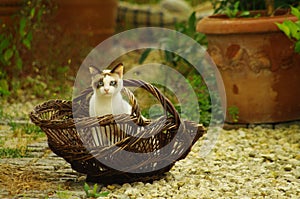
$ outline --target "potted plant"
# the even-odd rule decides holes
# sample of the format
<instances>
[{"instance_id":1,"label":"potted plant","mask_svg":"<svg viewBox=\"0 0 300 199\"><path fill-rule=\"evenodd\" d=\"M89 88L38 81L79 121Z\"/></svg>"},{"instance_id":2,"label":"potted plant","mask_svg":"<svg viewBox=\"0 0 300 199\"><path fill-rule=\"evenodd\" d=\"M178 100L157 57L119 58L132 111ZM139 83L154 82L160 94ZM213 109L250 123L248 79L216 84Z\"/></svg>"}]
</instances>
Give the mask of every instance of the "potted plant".
<instances>
[{"instance_id":1,"label":"potted plant","mask_svg":"<svg viewBox=\"0 0 300 199\"><path fill-rule=\"evenodd\" d=\"M221 73L226 91L228 112L227 113L226 121L230 123L273 123L282 122L300 119L300 80L299 76L300 72L300 55L294 52L293 42L277 27L276 23L281 23L286 20L297 21L296 17L290 14L289 9L279 9L288 2L292 4L292 1L282 1L266 0L263 4L263 1L243 1L230 0L221 2L227 14L216 14L204 18L199 21L197 25L197 31L201 32L206 34L208 43L207 51L210 55L218 67ZM254 5L260 9L265 10L251 10ZM233 7L231 9L226 8L230 2ZM236 110L234 116L230 113L232 109ZM214 7L218 10L223 10L219 7ZM242 12L247 9L251 12ZM243 15L247 15L247 17L240 17ZM229 18L228 13L232 15Z\"/></svg>"}]
</instances>

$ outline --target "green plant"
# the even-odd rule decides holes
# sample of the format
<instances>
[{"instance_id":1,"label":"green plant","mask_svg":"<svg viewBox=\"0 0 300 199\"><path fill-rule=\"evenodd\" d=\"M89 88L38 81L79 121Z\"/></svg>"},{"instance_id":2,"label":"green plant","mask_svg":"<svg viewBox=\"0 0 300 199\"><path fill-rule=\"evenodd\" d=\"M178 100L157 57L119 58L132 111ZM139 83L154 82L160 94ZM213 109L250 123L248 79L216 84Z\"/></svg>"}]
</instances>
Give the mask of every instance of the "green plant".
<instances>
[{"instance_id":1,"label":"green plant","mask_svg":"<svg viewBox=\"0 0 300 199\"><path fill-rule=\"evenodd\" d=\"M0 96L2 97L6 97L10 95L9 86L9 85L6 79L6 73L0 69Z\"/></svg>"},{"instance_id":2,"label":"green plant","mask_svg":"<svg viewBox=\"0 0 300 199\"><path fill-rule=\"evenodd\" d=\"M84 187L83 187L86 194L86 197L89 198L93 198L104 197L108 196L109 192L100 192L100 193L96 190L98 190L98 185L96 184L95 183L92 189L90 189L90 186L86 183L84 183Z\"/></svg>"},{"instance_id":3,"label":"green plant","mask_svg":"<svg viewBox=\"0 0 300 199\"><path fill-rule=\"evenodd\" d=\"M291 8L291 14L292 14L298 18L299 19L295 22L294 22L290 20L286 20L282 23L276 23L276 24L281 31L283 31L288 38L295 42L295 46L294 48L295 52L300 53L300 11L298 8L292 7Z\"/></svg>"},{"instance_id":4,"label":"green plant","mask_svg":"<svg viewBox=\"0 0 300 199\"><path fill-rule=\"evenodd\" d=\"M26 147L21 147L19 148L0 148L0 158L20 158L25 157L27 156L27 152L28 152Z\"/></svg>"},{"instance_id":5,"label":"green plant","mask_svg":"<svg viewBox=\"0 0 300 199\"><path fill-rule=\"evenodd\" d=\"M229 18L233 18L240 17L249 16L250 14L250 12L248 11L241 11L239 10L239 6L240 2L238 0L237 3L236 1L232 7L230 6L226 7L225 11L224 12Z\"/></svg>"},{"instance_id":6,"label":"green plant","mask_svg":"<svg viewBox=\"0 0 300 199\"><path fill-rule=\"evenodd\" d=\"M142 4L156 4L162 1L163 0L121 0L119 1L129 2L127 3ZM198 5L200 3L206 1L204 0L184 0L188 3L193 6Z\"/></svg>"},{"instance_id":7,"label":"green plant","mask_svg":"<svg viewBox=\"0 0 300 199\"><path fill-rule=\"evenodd\" d=\"M206 36L203 34L196 31L196 26L197 20L195 12L193 12L190 16L187 22L183 22L175 24L175 30L186 35L190 37L196 41L200 44L206 46L207 44ZM167 63L170 63L175 66L181 61L186 62L188 65L189 63L176 54L172 52L166 51L163 52L163 54L164 58ZM144 62L145 61L149 54L153 49L149 48L148 47L141 55L139 61L140 64ZM163 46L165 45L169 46L174 45L173 43L174 39L172 38L165 38L161 41ZM192 49L181 49L185 51L189 51Z\"/></svg>"},{"instance_id":8,"label":"green plant","mask_svg":"<svg viewBox=\"0 0 300 199\"><path fill-rule=\"evenodd\" d=\"M15 17L16 21L13 25L8 25L0 22L1 26L0 43L0 96L3 97L9 96L11 94L10 89L12 77L18 77L22 70L24 65L24 55L27 51L31 50L33 38L33 34L36 29L40 26L42 19L43 14L45 14L46 7L45 2L51 0L24 0L23 6L20 12Z\"/></svg>"},{"instance_id":9,"label":"green plant","mask_svg":"<svg viewBox=\"0 0 300 199\"><path fill-rule=\"evenodd\" d=\"M188 61L177 54L173 52L167 51L159 51L162 59L164 63L172 67L185 76L186 79L193 89L196 96L198 100L199 110L200 112L195 115L190 114L195 112L195 107L184 107L186 112L183 113L179 104L176 104L176 101L174 101L175 107L182 117L189 119L192 118L196 118L200 115L200 122L205 125L209 124L211 117L211 104L210 95L207 87L204 81L199 73ZM189 18L187 22L177 23L175 26L175 30L188 36L193 39L201 45L206 46L207 44L205 35L200 33L196 31L196 25L197 21L195 13L192 13ZM178 45L173 43L177 38L162 38L161 42L163 46L168 46L173 49L172 45ZM146 60L150 53L154 49L147 49L141 54L139 62L141 64ZM186 54L188 56L194 56L192 52L197 52L191 48L178 49L182 50L182 54ZM174 94L169 92L163 87L165 96L173 96ZM147 114L150 111L157 111L152 109L142 112ZM187 99L190 96L186 96Z\"/></svg>"},{"instance_id":10,"label":"green plant","mask_svg":"<svg viewBox=\"0 0 300 199\"><path fill-rule=\"evenodd\" d=\"M239 111L238 107L234 106L232 106L228 108L228 112L233 122L238 122L239 117L238 114L239 116Z\"/></svg>"},{"instance_id":11,"label":"green plant","mask_svg":"<svg viewBox=\"0 0 300 199\"><path fill-rule=\"evenodd\" d=\"M23 66L23 61L21 57L22 50L31 50L31 45L33 38L33 32L41 22L42 16L45 11L45 7L43 4L43 0L33 0L31 1L26 1L20 13L19 18L19 23L12 27L6 26L6 24L2 24L2 28L3 34L0 35L0 61L3 65L13 67L18 70L21 70Z\"/></svg>"},{"instance_id":12,"label":"green plant","mask_svg":"<svg viewBox=\"0 0 300 199\"><path fill-rule=\"evenodd\" d=\"M56 192L57 197L60 199L67 199L72 198L72 194L68 191L63 189L60 184L58 187L58 190Z\"/></svg>"},{"instance_id":13,"label":"green plant","mask_svg":"<svg viewBox=\"0 0 300 199\"><path fill-rule=\"evenodd\" d=\"M269 16L273 15L275 10L279 8L286 8L290 6L291 5L299 5L299 0L251 0L253 1L245 0L210 0L213 7L215 13L224 13L225 10L229 7L233 8L236 3L236 2L240 2L238 8L238 10L250 10L248 11L255 10L267 10L267 15Z\"/></svg>"},{"instance_id":14,"label":"green plant","mask_svg":"<svg viewBox=\"0 0 300 199\"><path fill-rule=\"evenodd\" d=\"M160 2L162 0L119 0L122 1L135 4L156 4Z\"/></svg>"}]
</instances>

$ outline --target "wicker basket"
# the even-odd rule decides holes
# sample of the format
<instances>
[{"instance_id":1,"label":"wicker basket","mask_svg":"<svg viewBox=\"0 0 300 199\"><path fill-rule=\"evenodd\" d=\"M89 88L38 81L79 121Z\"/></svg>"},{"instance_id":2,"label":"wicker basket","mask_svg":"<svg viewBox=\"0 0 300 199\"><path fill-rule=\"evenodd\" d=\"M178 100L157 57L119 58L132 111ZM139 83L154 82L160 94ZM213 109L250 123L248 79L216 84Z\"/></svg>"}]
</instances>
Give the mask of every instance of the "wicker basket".
<instances>
[{"instance_id":1,"label":"wicker basket","mask_svg":"<svg viewBox=\"0 0 300 199\"><path fill-rule=\"evenodd\" d=\"M124 80L124 87L123 92L128 98L132 107L132 114L128 115L124 114L120 115L108 115L101 117L88 117L88 106L90 97L92 93L92 88L86 90L79 96L72 101L56 100L51 100L39 105L30 113L30 117L33 123L40 127L47 135L50 149L59 156L63 157L72 167L76 171L87 175L87 181L98 182L103 184L132 182L135 181L150 181L161 178L165 172L169 171L176 161L185 158L194 143L206 132L205 128L201 125L191 121L184 121L180 119L178 114L171 102L165 97L161 93L157 88L145 82L138 80ZM146 120L141 116L138 104L133 94L125 87L141 87L154 96L161 104L165 110L165 115L152 121ZM103 139L108 140L108 144L99 144L93 135L97 128L97 135ZM113 166L114 165L122 166L121 170Z\"/></svg>"}]
</instances>

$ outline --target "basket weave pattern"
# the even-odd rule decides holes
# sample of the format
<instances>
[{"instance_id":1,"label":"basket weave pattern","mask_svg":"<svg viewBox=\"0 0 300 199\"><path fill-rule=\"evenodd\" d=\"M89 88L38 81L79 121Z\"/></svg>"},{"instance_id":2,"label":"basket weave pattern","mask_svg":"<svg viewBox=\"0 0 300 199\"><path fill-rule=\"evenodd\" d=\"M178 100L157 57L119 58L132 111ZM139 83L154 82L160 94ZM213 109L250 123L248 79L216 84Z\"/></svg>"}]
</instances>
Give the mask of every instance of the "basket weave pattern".
<instances>
[{"instance_id":1,"label":"basket weave pattern","mask_svg":"<svg viewBox=\"0 0 300 199\"><path fill-rule=\"evenodd\" d=\"M161 178L165 172L169 171L175 162L186 157L192 146L206 131L203 126L194 122L181 120L176 110L170 101L155 87L145 82L138 80L124 80L124 86L123 93L129 100L132 107L132 111L131 115L124 114L118 115L108 115L101 117L89 117L88 112L88 108L89 100L93 91L90 87L72 101L58 100L51 100L37 106L30 114L31 120L45 132L48 138L48 144L51 150L59 156L63 157L72 167L76 171L87 175L87 181L100 182L104 184L113 183L120 183L136 181L147 181ZM146 119L141 116L140 109L136 100L132 92L125 87L141 87L154 96L161 104L165 111L165 115L157 119L151 121ZM107 140L106 144L99 144L93 135L95 131L100 140ZM121 165L122 169L116 169L113 165Z\"/></svg>"}]
</instances>

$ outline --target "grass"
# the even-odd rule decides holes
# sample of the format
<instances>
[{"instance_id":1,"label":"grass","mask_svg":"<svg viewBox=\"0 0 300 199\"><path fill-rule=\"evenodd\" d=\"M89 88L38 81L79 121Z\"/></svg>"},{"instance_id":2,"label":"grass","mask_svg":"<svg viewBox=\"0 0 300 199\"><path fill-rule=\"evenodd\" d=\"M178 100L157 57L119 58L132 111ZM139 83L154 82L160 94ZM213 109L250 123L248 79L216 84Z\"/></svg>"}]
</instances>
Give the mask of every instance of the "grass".
<instances>
[{"instance_id":1,"label":"grass","mask_svg":"<svg viewBox=\"0 0 300 199\"><path fill-rule=\"evenodd\" d=\"M33 142L45 139L45 135L40 128L32 124L27 122L23 123L19 123L15 120L17 115L11 113L7 113L5 108L0 107L0 116L2 124L0 124L0 131L1 135L0 140L0 158L16 158L29 157L29 152L27 148L27 145ZM21 114L16 114L20 117L26 117Z\"/></svg>"},{"instance_id":2,"label":"grass","mask_svg":"<svg viewBox=\"0 0 300 199\"><path fill-rule=\"evenodd\" d=\"M0 148L0 158L22 158L27 156L27 149L26 147L22 147L20 148Z\"/></svg>"}]
</instances>

